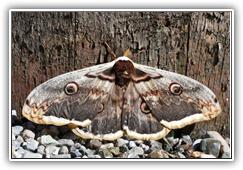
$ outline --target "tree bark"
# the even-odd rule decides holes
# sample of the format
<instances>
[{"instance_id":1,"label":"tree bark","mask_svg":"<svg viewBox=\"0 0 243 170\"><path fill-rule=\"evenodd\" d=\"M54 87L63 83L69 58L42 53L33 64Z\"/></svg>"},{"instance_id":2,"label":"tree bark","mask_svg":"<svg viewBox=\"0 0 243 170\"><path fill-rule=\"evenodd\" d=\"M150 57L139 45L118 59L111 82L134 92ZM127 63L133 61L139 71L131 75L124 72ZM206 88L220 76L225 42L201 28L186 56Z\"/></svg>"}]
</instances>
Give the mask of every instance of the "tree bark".
<instances>
[{"instance_id":1,"label":"tree bark","mask_svg":"<svg viewBox=\"0 0 243 170\"><path fill-rule=\"evenodd\" d=\"M201 129L218 131L225 137L230 137L230 99L230 51L230 40L231 36L230 32L231 12L12 12L12 79L12 109L16 110L20 114L25 100L29 93L37 86L47 80L58 75L71 71L111 61L111 57L107 48L103 42L107 42L117 56L121 56L129 48L134 54L141 50L146 50L140 54L134 62L182 74L197 80L210 88L216 95L223 109L221 114L211 121L198 123L193 133L198 138L198 133Z\"/></svg>"}]
</instances>

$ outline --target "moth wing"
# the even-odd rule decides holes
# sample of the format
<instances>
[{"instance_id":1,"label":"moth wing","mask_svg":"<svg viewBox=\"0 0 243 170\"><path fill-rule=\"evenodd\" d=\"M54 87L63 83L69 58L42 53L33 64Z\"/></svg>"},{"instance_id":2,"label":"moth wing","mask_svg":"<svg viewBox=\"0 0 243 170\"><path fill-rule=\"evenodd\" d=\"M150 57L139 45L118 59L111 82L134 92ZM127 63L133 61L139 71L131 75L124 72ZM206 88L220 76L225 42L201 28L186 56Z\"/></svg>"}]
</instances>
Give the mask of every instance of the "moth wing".
<instances>
[{"instance_id":1,"label":"moth wing","mask_svg":"<svg viewBox=\"0 0 243 170\"><path fill-rule=\"evenodd\" d=\"M114 87L114 82L104 81L94 76L97 72L101 72L113 66L113 62L108 63L96 66L71 72L55 77L45 82L37 87L31 92L27 98L22 111L23 116L32 121L39 124L48 124L61 125L72 124L78 126L88 126L97 115L102 107L107 107L106 102L110 92ZM75 94L71 95L66 94L64 88L68 83L74 83L78 85L78 90Z\"/></svg>"},{"instance_id":2,"label":"moth wing","mask_svg":"<svg viewBox=\"0 0 243 170\"><path fill-rule=\"evenodd\" d=\"M77 135L83 137L81 138L89 139L110 140L114 140L122 136L123 136L123 130L121 130L122 125L121 118L123 102L123 95L122 88L118 86L114 85L116 83L113 83L111 88L109 92L108 91L107 96L103 101L103 109L97 114L89 125L84 127L76 127L72 128L72 131Z\"/></svg>"},{"instance_id":3,"label":"moth wing","mask_svg":"<svg viewBox=\"0 0 243 170\"><path fill-rule=\"evenodd\" d=\"M170 129L178 129L194 123L206 120L209 120L217 116L221 111L220 106L214 93L208 88L202 84L188 77L178 74L154 68L137 64L133 64L135 68L144 72L148 74L151 78L144 81L140 81L135 83L136 90L138 91L150 109L152 114L161 124ZM182 89L182 93L178 95L173 93L171 87L172 84L177 84Z\"/></svg>"},{"instance_id":4,"label":"moth wing","mask_svg":"<svg viewBox=\"0 0 243 170\"><path fill-rule=\"evenodd\" d=\"M136 89L134 84L132 81L127 88L127 89L124 95L124 102L122 114L122 122L123 128L129 136L137 139L144 140L156 140L161 138L167 135L170 131L169 129L165 127L149 112L144 113L141 108L141 104L144 100Z\"/></svg>"}]
</instances>

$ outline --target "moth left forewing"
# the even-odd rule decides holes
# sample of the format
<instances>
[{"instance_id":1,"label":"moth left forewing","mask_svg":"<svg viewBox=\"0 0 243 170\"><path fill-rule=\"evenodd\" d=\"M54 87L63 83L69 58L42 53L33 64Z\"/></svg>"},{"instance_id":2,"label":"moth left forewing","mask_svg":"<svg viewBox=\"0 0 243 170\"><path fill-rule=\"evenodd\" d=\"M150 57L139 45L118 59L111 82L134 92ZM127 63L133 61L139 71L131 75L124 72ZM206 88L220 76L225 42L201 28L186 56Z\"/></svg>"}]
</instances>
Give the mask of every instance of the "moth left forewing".
<instances>
[{"instance_id":1,"label":"moth left forewing","mask_svg":"<svg viewBox=\"0 0 243 170\"><path fill-rule=\"evenodd\" d=\"M103 99L112 86L111 87L111 82L107 81L104 82L96 77L92 77L86 76L89 72L94 75L97 72L101 72L106 69L112 67L114 63L112 62L79 70L60 75L49 80L45 82L37 87L31 92L27 98L23 108L22 114L28 119L36 123L41 124L53 124L58 126L68 124L74 124L80 126L86 126L90 124L95 115L101 104ZM65 92L65 86L70 83L73 84L77 84L77 88L78 92L73 95L67 95ZM87 102L91 104L89 108L85 109ZM81 110L85 113L79 114Z\"/></svg>"},{"instance_id":2,"label":"moth left forewing","mask_svg":"<svg viewBox=\"0 0 243 170\"><path fill-rule=\"evenodd\" d=\"M177 129L198 122L211 119L217 116L221 111L220 106L214 93L208 88L202 84L188 77L174 73L150 67L137 64L134 64L135 68L142 70L148 74L153 75L158 74L162 76L158 78L152 78L147 81L142 81L134 84L135 86L151 109L152 113L161 124L170 129ZM181 87L182 93L176 95L171 92L171 88L174 84Z\"/></svg>"}]
</instances>

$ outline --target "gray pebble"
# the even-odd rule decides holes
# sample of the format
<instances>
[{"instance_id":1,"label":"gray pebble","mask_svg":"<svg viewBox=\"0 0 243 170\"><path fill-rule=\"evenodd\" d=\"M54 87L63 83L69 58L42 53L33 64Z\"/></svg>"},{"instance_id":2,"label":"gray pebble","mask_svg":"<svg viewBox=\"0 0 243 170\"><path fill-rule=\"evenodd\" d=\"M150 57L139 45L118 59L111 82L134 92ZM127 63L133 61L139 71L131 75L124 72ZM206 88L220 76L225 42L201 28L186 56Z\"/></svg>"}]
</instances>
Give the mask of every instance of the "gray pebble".
<instances>
[{"instance_id":1,"label":"gray pebble","mask_svg":"<svg viewBox=\"0 0 243 170\"><path fill-rule=\"evenodd\" d=\"M75 144L74 143L71 139L60 139L58 140L59 144L59 145L63 146L64 145L70 147Z\"/></svg>"},{"instance_id":2,"label":"gray pebble","mask_svg":"<svg viewBox=\"0 0 243 170\"><path fill-rule=\"evenodd\" d=\"M149 143L150 146L155 148L158 149L162 149L162 144L159 142L154 140L150 140Z\"/></svg>"},{"instance_id":3,"label":"gray pebble","mask_svg":"<svg viewBox=\"0 0 243 170\"><path fill-rule=\"evenodd\" d=\"M221 145L221 152L223 153L227 152L230 153L230 148L228 144L224 139L218 132L214 131L208 131L206 135L206 137L208 137L216 139L220 141Z\"/></svg>"},{"instance_id":4,"label":"gray pebble","mask_svg":"<svg viewBox=\"0 0 243 170\"><path fill-rule=\"evenodd\" d=\"M228 152L226 152L222 154L221 158L231 158L230 153Z\"/></svg>"},{"instance_id":5,"label":"gray pebble","mask_svg":"<svg viewBox=\"0 0 243 170\"><path fill-rule=\"evenodd\" d=\"M77 157L81 157L82 155L79 150L74 144L73 146L71 146L69 150L71 155L73 158Z\"/></svg>"},{"instance_id":6,"label":"gray pebble","mask_svg":"<svg viewBox=\"0 0 243 170\"><path fill-rule=\"evenodd\" d=\"M13 132L12 134L12 141L15 140L16 140L15 134Z\"/></svg>"},{"instance_id":7,"label":"gray pebble","mask_svg":"<svg viewBox=\"0 0 243 170\"><path fill-rule=\"evenodd\" d=\"M38 153L35 153L27 151L23 156L23 158L42 158L42 155Z\"/></svg>"},{"instance_id":8,"label":"gray pebble","mask_svg":"<svg viewBox=\"0 0 243 170\"><path fill-rule=\"evenodd\" d=\"M81 157L82 155L77 148L75 151L70 151L71 156L75 158L76 157Z\"/></svg>"},{"instance_id":9,"label":"gray pebble","mask_svg":"<svg viewBox=\"0 0 243 170\"><path fill-rule=\"evenodd\" d=\"M80 153L83 155L88 155L88 153L87 149L83 146L81 145L79 148Z\"/></svg>"},{"instance_id":10,"label":"gray pebble","mask_svg":"<svg viewBox=\"0 0 243 170\"><path fill-rule=\"evenodd\" d=\"M209 154L202 154L198 157L201 158L217 158L213 155Z\"/></svg>"},{"instance_id":11,"label":"gray pebble","mask_svg":"<svg viewBox=\"0 0 243 170\"><path fill-rule=\"evenodd\" d=\"M20 143L16 141L12 141L12 149L18 150L16 149L20 148Z\"/></svg>"},{"instance_id":12,"label":"gray pebble","mask_svg":"<svg viewBox=\"0 0 243 170\"><path fill-rule=\"evenodd\" d=\"M149 151L150 147L149 146L142 143L142 144L139 145L139 147L141 147L145 152Z\"/></svg>"},{"instance_id":13,"label":"gray pebble","mask_svg":"<svg viewBox=\"0 0 243 170\"><path fill-rule=\"evenodd\" d=\"M135 140L134 143L135 141L136 145L144 144L143 143L143 141L141 140Z\"/></svg>"},{"instance_id":14,"label":"gray pebble","mask_svg":"<svg viewBox=\"0 0 243 170\"><path fill-rule=\"evenodd\" d=\"M28 145L23 145L23 147L26 151L27 150L35 152L37 148L37 147L34 146L30 144L26 144Z\"/></svg>"},{"instance_id":15,"label":"gray pebble","mask_svg":"<svg viewBox=\"0 0 243 170\"><path fill-rule=\"evenodd\" d=\"M125 140L121 138L119 138L118 140L117 138L116 146L120 147L125 144L128 144L128 140Z\"/></svg>"},{"instance_id":16,"label":"gray pebble","mask_svg":"<svg viewBox=\"0 0 243 170\"><path fill-rule=\"evenodd\" d=\"M133 141L129 141L129 148L132 148L136 146L136 143Z\"/></svg>"},{"instance_id":17,"label":"gray pebble","mask_svg":"<svg viewBox=\"0 0 243 170\"><path fill-rule=\"evenodd\" d=\"M20 131L23 131L23 127L21 126L13 126L12 129L12 133L17 136L18 135L22 132Z\"/></svg>"},{"instance_id":18,"label":"gray pebble","mask_svg":"<svg viewBox=\"0 0 243 170\"><path fill-rule=\"evenodd\" d=\"M16 140L18 143L22 144L24 141L24 139L19 135Z\"/></svg>"},{"instance_id":19,"label":"gray pebble","mask_svg":"<svg viewBox=\"0 0 243 170\"><path fill-rule=\"evenodd\" d=\"M99 148L97 151L98 155L102 156L100 157L103 158L113 158L113 156L111 152L107 149Z\"/></svg>"},{"instance_id":20,"label":"gray pebble","mask_svg":"<svg viewBox=\"0 0 243 170\"><path fill-rule=\"evenodd\" d=\"M191 137L188 135L183 135L181 139L182 139L183 142L185 142L185 144L191 145L192 143Z\"/></svg>"},{"instance_id":21,"label":"gray pebble","mask_svg":"<svg viewBox=\"0 0 243 170\"><path fill-rule=\"evenodd\" d=\"M68 150L67 146L62 146L59 151L59 154L68 154L69 150Z\"/></svg>"},{"instance_id":22,"label":"gray pebble","mask_svg":"<svg viewBox=\"0 0 243 170\"><path fill-rule=\"evenodd\" d=\"M60 155L55 155L54 158L71 158L71 154L62 154Z\"/></svg>"},{"instance_id":23,"label":"gray pebble","mask_svg":"<svg viewBox=\"0 0 243 170\"><path fill-rule=\"evenodd\" d=\"M52 145L56 145L60 144L49 135L43 135L45 136L41 136L40 139L40 143L45 146Z\"/></svg>"},{"instance_id":24,"label":"gray pebble","mask_svg":"<svg viewBox=\"0 0 243 170\"><path fill-rule=\"evenodd\" d=\"M43 145L39 145L41 146L38 146L37 150L37 154L38 152L39 154L44 155L45 151L45 147Z\"/></svg>"},{"instance_id":25,"label":"gray pebble","mask_svg":"<svg viewBox=\"0 0 243 170\"><path fill-rule=\"evenodd\" d=\"M101 148L108 149L115 146L114 145L113 143L106 143L108 144L103 144L99 147Z\"/></svg>"},{"instance_id":26,"label":"gray pebble","mask_svg":"<svg viewBox=\"0 0 243 170\"><path fill-rule=\"evenodd\" d=\"M32 138L29 138L24 141L28 142L26 143L32 145L37 148L39 144L40 143Z\"/></svg>"},{"instance_id":27,"label":"gray pebble","mask_svg":"<svg viewBox=\"0 0 243 170\"><path fill-rule=\"evenodd\" d=\"M46 158L50 158L51 156L58 155L58 153L60 149L60 147L52 146L48 146L45 148Z\"/></svg>"},{"instance_id":28,"label":"gray pebble","mask_svg":"<svg viewBox=\"0 0 243 170\"><path fill-rule=\"evenodd\" d=\"M208 139L202 139L201 143L200 144L200 150L206 154L213 155L216 157L218 157L220 152L220 146L221 144L219 140L211 138L206 138Z\"/></svg>"},{"instance_id":29,"label":"gray pebble","mask_svg":"<svg viewBox=\"0 0 243 170\"><path fill-rule=\"evenodd\" d=\"M92 141L91 139L89 144L90 148L97 148L101 147L102 143L98 140L94 139Z\"/></svg>"},{"instance_id":30,"label":"gray pebble","mask_svg":"<svg viewBox=\"0 0 243 170\"><path fill-rule=\"evenodd\" d=\"M99 155L94 155L95 158L101 158L101 156Z\"/></svg>"},{"instance_id":31,"label":"gray pebble","mask_svg":"<svg viewBox=\"0 0 243 170\"><path fill-rule=\"evenodd\" d=\"M141 148L136 146L131 149L132 150L127 151L128 153L128 158L139 158L138 154L139 155L140 155L144 154L144 150Z\"/></svg>"}]
</instances>

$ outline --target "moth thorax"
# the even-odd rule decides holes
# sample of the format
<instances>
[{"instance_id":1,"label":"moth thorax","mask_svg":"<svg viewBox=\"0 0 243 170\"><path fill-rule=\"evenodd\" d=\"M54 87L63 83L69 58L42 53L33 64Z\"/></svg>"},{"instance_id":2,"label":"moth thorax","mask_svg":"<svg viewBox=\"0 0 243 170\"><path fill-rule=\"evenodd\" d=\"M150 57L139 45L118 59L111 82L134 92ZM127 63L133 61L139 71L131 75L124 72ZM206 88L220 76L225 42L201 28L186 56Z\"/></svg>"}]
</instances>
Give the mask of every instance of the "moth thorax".
<instances>
[{"instance_id":1,"label":"moth thorax","mask_svg":"<svg viewBox=\"0 0 243 170\"><path fill-rule=\"evenodd\" d=\"M113 69L115 73L116 79L116 84L120 85L121 86L128 86L129 82L130 84L131 79L131 75L134 71L134 67L132 62L128 60L120 60L118 61L114 64Z\"/></svg>"}]
</instances>

